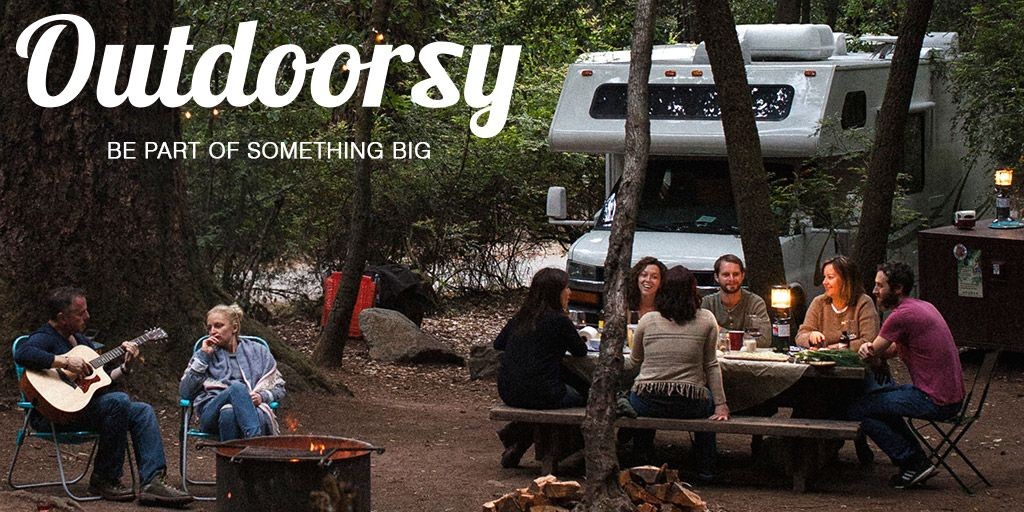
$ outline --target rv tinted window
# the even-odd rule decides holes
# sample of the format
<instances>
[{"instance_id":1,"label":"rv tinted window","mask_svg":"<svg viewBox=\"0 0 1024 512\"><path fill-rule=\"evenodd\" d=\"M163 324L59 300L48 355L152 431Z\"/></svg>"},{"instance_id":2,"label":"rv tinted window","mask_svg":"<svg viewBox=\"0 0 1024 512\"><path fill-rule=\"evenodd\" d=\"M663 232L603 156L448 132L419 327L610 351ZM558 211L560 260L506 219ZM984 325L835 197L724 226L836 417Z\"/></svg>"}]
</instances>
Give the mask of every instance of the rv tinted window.
<instances>
[{"instance_id":1,"label":"rv tinted window","mask_svg":"<svg viewBox=\"0 0 1024 512\"><path fill-rule=\"evenodd\" d=\"M864 91L856 91L854 92L848 92L845 97L842 111L841 124L842 129L857 128L865 126L866 120L866 95Z\"/></svg>"},{"instance_id":2,"label":"rv tinted window","mask_svg":"<svg viewBox=\"0 0 1024 512\"><path fill-rule=\"evenodd\" d=\"M673 119L714 120L721 118L721 109L717 100L717 91L714 85L685 85L649 84L649 111L651 119ZM750 85L755 119L765 121L780 121L788 116L793 103L794 87L787 85ZM590 109L590 116L597 119L624 119L626 115L626 84L603 84L596 90Z\"/></svg>"}]
</instances>

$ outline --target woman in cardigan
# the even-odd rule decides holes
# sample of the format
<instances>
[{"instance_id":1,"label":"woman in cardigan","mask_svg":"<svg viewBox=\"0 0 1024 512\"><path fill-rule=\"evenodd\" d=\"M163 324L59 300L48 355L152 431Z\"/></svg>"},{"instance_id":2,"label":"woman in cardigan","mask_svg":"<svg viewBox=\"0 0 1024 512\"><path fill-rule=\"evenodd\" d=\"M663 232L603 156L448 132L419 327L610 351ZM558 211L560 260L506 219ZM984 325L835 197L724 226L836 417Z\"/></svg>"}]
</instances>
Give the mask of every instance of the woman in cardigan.
<instances>
[{"instance_id":1,"label":"woman in cardigan","mask_svg":"<svg viewBox=\"0 0 1024 512\"><path fill-rule=\"evenodd\" d=\"M855 264L846 256L834 256L822 265L824 294L815 297L808 308L804 322L800 327L796 339L797 345L805 348L814 347L858 350L863 341L872 342L879 332L879 316L871 297L864 293L863 285Z\"/></svg>"},{"instance_id":2,"label":"woman in cardigan","mask_svg":"<svg viewBox=\"0 0 1024 512\"><path fill-rule=\"evenodd\" d=\"M550 409L584 406L584 391L573 387L561 361L567 351L575 356L585 356L587 351L585 343L566 314L569 294L568 275L565 271L554 268L544 268L534 276L524 303L507 323L494 341L494 348L501 351L501 364L497 380L499 396L508 406L532 409ZM501 461L503 467L515 467L532 442L532 430L531 426L513 422L498 432L505 448Z\"/></svg>"},{"instance_id":3,"label":"woman in cardigan","mask_svg":"<svg viewBox=\"0 0 1024 512\"><path fill-rule=\"evenodd\" d=\"M238 305L217 305L209 311L207 317L208 336L199 350L194 353L183 375L179 390L182 398L192 399L202 431L218 435L221 441L265 435L277 435L279 431L275 416L268 404L285 396L284 381L278 371L275 359L263 344L239 338L240 323L243 313Z\"/></svg>"},{"instance_id":4,"label":"woman in cardigan","mask_svg":"<svg viewBox=\"0 0 1024 512\"><path fill-rule=\"evenodd\" d=\"M638 312L638 319L630 319L630 323L635 323L647 313L655 310L655 300L667 270L666 266L656 258L647 256L640 259L631 269L627 298L630 310Z\"/></svg>"},{"instance_id":5,"label":"woman in cardigan","mask_svg":"<svg viewBox=\"0 0 1024 512\"><path fill-rule=\"evenodd\" d=\"M640 370L629 396L630 403L640 416L676 418L709 418L715 420L727 420L729 416L716 349L718 327L713 313L700 308L701 299L696 289L696 279L686 267L677 266L668 270L656 300L656 310L646 315L640 320L634 338L633 348L627 361L627 366L639 365ZM716 442L715 433L694 433L694 446L698 461L698 479L706 481L713 480L715 475ZM642 451L653 445L654 431L645 431L634 435L636 446Z\"/></svg>"}]
</instances>

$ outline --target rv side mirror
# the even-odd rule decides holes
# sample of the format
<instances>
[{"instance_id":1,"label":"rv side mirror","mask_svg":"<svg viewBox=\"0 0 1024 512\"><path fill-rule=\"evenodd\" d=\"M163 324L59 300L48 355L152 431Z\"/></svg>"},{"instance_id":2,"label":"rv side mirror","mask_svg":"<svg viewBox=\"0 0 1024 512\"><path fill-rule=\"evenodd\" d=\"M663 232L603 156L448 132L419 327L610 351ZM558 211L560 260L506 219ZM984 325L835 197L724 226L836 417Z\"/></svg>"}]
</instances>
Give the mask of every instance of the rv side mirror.
<instances>
[{"instance_id":1,"label":"rv side mirror","mask_svg":"<svg viewBox=\"0 0 1024 512\"><path fill-rule=\"evenodd\" d=\"M567 217L567 206L566 191L564 187L553 186L549 187L547 195L546 212L547 216L551 219L562 220Z\"/></svg>"}]
</instances>

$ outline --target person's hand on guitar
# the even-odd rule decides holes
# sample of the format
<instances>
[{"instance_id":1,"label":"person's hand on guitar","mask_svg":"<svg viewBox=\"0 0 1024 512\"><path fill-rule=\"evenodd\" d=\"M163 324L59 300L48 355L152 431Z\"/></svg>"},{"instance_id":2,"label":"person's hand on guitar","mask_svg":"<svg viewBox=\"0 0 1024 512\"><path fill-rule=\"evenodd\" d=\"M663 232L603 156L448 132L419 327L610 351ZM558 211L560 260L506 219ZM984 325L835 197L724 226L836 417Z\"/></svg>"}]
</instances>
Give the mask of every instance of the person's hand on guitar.
<instances>
[{"instance_id":1,"label":"person's hand on guitar","mask_svg":"<svg viewBox=\"0 0 1024 512\"><path fill-rule=\"evenodd\" d=\"M54 361L55 367L64 369L79 377L83 377L92 373L92 369L87 362L83 358L76 355L57 355Z\"/></svg>"},{"instance_id":2,"label":"person's hand on guitar","mask_svg":"<svg viewBox=\"0 0 1024 512\"><path fill-rule=\"evenodd\" d=\"M250 397L254 405L258 407L262 402L262 398L260 394L255 392L251 392Z\"/></svg>"},{"instance_id":3,"label":"person's hand on guitar","mask_svg":"<svg viewBox=\"0 0 1024 512\"><path fill-rule=\"evenodd\" d=\"M121 343L122 348L125 350L124 363L126 365L132 361L138 356L139 352L138 344L128 341Z\"/></svg>"}]
</instances>

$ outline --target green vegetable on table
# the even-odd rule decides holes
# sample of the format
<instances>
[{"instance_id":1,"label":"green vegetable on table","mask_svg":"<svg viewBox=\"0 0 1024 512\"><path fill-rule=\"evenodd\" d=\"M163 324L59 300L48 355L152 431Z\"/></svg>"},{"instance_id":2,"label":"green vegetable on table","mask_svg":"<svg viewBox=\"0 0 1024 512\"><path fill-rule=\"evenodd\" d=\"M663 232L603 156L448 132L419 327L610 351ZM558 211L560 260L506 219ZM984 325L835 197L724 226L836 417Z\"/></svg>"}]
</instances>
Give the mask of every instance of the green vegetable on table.
<instances>
[{"instance_id":1,"label":"green vegetable on table","mask_svg":"<svg viewBox=\"0 0 1024 512\"><path fill-rule=\"evenodd\" d=\"M795 354L794 358L797 362L826 361L834 361L838 366L851 367L860 367L865 365L857 353L851 350L841 350L823 349L821 350L805 350Z\"/></svg>"}]
</instances>

